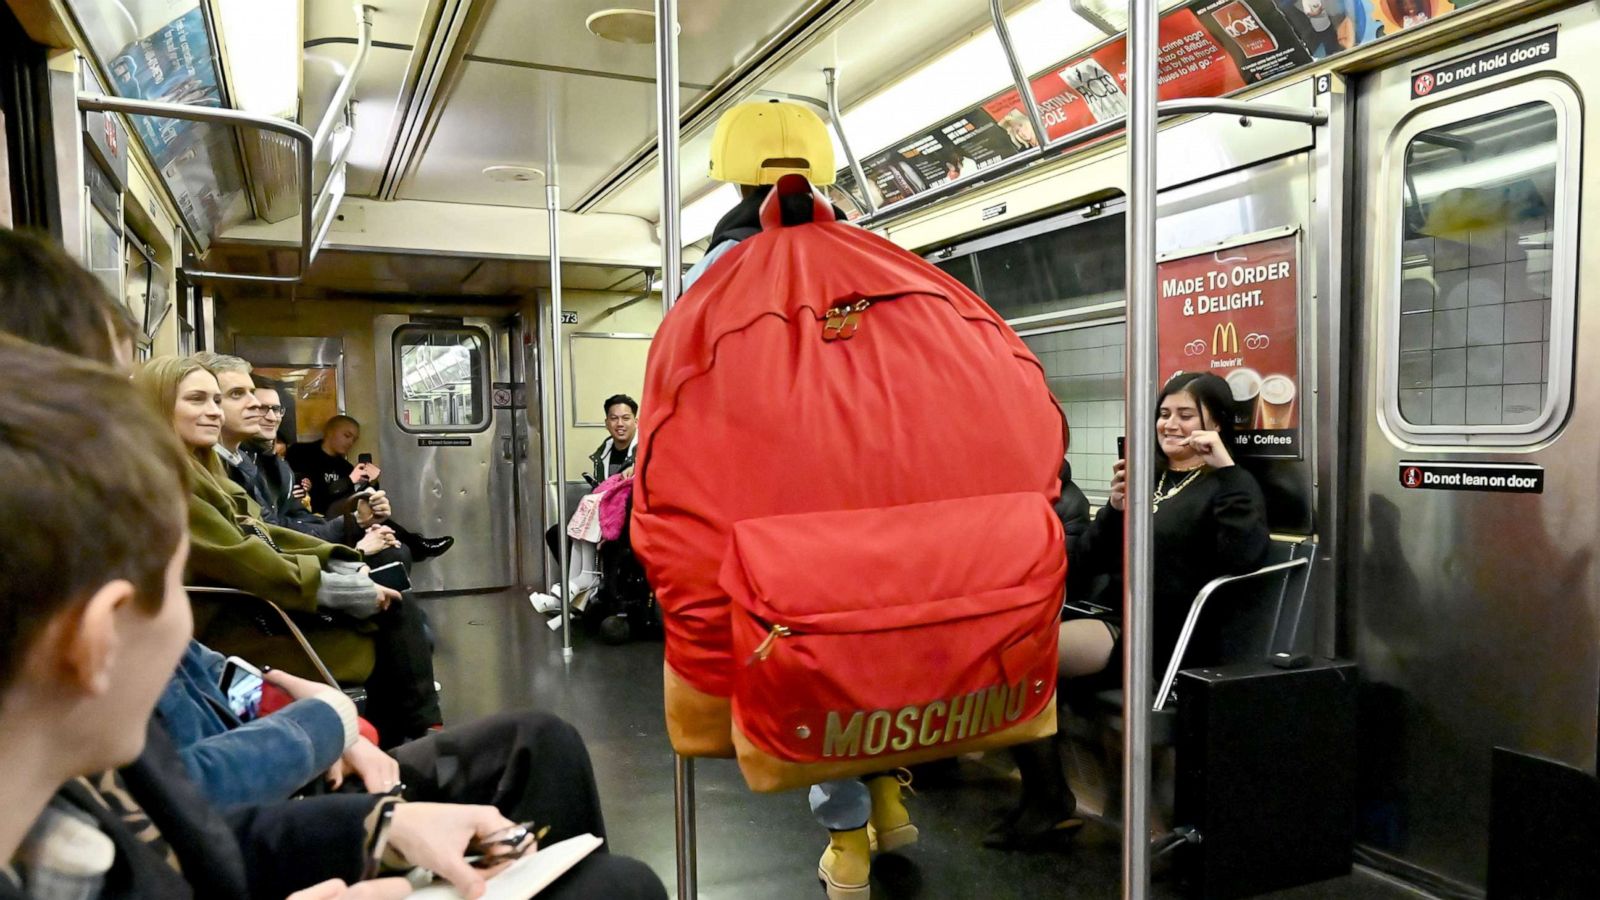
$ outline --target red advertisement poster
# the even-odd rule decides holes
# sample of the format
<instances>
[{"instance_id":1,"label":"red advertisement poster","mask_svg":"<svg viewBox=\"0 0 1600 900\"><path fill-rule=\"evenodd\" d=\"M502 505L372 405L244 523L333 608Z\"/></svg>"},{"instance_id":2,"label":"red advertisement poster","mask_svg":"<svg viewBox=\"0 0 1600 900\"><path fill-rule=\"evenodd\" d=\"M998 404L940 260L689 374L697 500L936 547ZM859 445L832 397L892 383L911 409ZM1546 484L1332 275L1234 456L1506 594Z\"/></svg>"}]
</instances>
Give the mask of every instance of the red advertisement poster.
<instances>
[{"instance_id":1,"label":"red advertisement poster","mask_svg":"<svg viewBox=\"0 0 1600 900\"><path fill-rule=\"evenodd\" d=\"M1158 92L1160 100L1218 97L1311 64L1315 60L1427 21L1475 0L1192 0L1163 14L1159 21ZM867 182L865 189L879 208L976 174L991 165L1040 145L1018 92L1009 90L902 142L861 159ZM1125 36L1117 36L1054 67L1030 82L1049 139L1056 139L1096 123L1123 117L1129 108ZM855 193L854 180L841 170L840 196Z\"/></svg>"},{"instance_id":2,"label":"red advertisement poster","mask_svg":"<svg viewBox=\"0 0 1600 900\"><path fill-rule=\"evenodd\" d=\"M1299 457L1300 448L1301 383L1299 369L1298 305L1299 301L1298 236L1294 234L1163 261L1158 268L1158 348L1162 383L1181 371L1208 371L1226 379L1234 397L1238 452L1256 457Z\"/></svg>"},{"instance_id":3,"label":"red advertisement poster","mask_svg":"<svg viewBox=\"0 0 1600 900\"><path fill-rule=\"evenodd\" d=\"M1035 79L1031 85L1050 139L1057 138L1097 122L1124 117L1128 111L1126 39L1119 37L1089 54L1071 60L1057 70ZM1245 86L1247 82L1223 46L1186 7L1165 14L1159 24L1158 93L1161 100L1219 96ZM982 106L1023 147L1036 145L1018 93L1009 91Z\"/></svg>"},{"instance_id":4,"label":"red advertisement poster","mask_svg":"<svg viewBox=\"0 0 1600 900\"><path fill-rule=\"evenodd\" d=\"M1275 3L1270 0L1199 0L1188 7L1233 57L1241 73L1252 83L1282 74L1312 63L1313 57Z\"/></svg>"}]
</instances>

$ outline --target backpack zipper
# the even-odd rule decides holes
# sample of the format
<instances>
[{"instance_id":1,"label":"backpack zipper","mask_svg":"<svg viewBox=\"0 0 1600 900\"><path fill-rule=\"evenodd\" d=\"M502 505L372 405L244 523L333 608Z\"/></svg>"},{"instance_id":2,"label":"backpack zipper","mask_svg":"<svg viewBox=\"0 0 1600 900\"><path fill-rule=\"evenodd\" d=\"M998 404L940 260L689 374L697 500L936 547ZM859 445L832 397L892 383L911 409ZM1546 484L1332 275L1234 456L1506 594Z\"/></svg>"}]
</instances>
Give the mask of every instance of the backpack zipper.
<instances>
[{"instance_id":1,"label":"backpack zipper","mask_svg":"<svg viewBox=\"0 0 1600 900\"><path fill-rule=\"evenodd\" d=\"M825 313L826 317L823 330L823 341L848 340L859 330L864 315L873 302L864 298L853 304L844 304L830 309Z\"/></svg>"},{"instance_id":2,"label":"backpack zipper","mask_svg":"<svg viewBox=\"0 0 1600 900\"><path fill-rule=\"evenodd\" d=\"M791 635L792 631L785 625L772 624L768 634L746 660L746 665L749 666L767 659L778 639Z\"/></svg>"}]
</instances>

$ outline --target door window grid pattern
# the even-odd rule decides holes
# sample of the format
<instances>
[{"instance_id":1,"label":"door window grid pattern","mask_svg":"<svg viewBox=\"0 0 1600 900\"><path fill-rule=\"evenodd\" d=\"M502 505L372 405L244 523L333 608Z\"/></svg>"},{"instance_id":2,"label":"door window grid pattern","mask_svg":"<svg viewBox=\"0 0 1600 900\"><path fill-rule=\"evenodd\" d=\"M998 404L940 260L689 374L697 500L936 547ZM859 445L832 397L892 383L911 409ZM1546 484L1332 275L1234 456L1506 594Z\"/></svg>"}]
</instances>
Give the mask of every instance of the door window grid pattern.
<instances>
[{"instance_id":1,"label":"door window grid pattern","mask_svg":"<svg viewBox=\"0 0 1600 900\"><path fill-rule=\"evenodd\" d=\"M487 425L484 394L485 342L479 332L473 330L406 328L396 333L397 412L400 426L410 432L481 430Z\"/></svg>"},{"instance_id":2,"label":"door window grid pattern","mask_svg":"<svg viewBox=\"0 0 1600 900\"><path fill-rule=\"evenodd\" d=\"M1116 438L1123 433L1124 409L1125 324L1115 323L1023 336L1023 340L1043 364L1048 384L1072 429L1068 460L1072 463L1074 481L1091 497L1105 497L1116 458Z\"/></svg>"},{"instance_id":3,"label":"door window grid pattern","mask_svg":"<svg viewBox=\"0 0 1600 900\"><path fill-rule=\"evenodd\" d=\"M1427 259L1433 264L1408 268L1401 292L1400 358L1400 407L1407 422L1423 425L1518 425L1534 421L1542 410L1549 376L1551 271L1548 258L1530 260L1523 240L1544 238L1550 229L1546 219L1519 222L1510 228L1473 231L1466 242L1426 236L1405 241L1406 259Z\"/></svg>"},{"instance_id":4,"label":"door window grid pattern","mask_svg":"<svg viewBox=\"0 0 1600 900\"><path fill-rule=\"evenodd\" d=\"M1551 217L1557 161L1555 110L1546 103L1524 105L1418 134L1407 147L1405 177L1407 235L1403 243L1396 387L1401 418L1412 425L1474 427L1527 425L1538 420L1550 390L1554 221Z\"/></svg>"}]
</instances>

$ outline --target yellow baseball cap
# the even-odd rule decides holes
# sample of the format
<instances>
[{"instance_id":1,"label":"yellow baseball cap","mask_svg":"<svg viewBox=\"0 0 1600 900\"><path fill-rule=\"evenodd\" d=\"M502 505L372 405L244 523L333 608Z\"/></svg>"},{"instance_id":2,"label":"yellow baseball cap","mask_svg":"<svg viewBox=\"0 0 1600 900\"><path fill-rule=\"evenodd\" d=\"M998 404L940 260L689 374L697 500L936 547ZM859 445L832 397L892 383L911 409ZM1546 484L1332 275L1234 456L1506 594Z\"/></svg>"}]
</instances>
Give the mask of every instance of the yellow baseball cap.
<instances>
[{"instance_id":1,"label":"yellow baseball cap","mask_svg":"<svg viewBox=\"0 0 1600 900\"><path fill-rule=\"evenodd\" d=\"M729 110L718 120L713 137L710 171L711 177L720 181L746 185L772 185L786 174L802 174L814 185L831 185L836 179L833 145L826 126L814 111L798 103L774 100L742 103Z\"/></svg>"}]
</instances>

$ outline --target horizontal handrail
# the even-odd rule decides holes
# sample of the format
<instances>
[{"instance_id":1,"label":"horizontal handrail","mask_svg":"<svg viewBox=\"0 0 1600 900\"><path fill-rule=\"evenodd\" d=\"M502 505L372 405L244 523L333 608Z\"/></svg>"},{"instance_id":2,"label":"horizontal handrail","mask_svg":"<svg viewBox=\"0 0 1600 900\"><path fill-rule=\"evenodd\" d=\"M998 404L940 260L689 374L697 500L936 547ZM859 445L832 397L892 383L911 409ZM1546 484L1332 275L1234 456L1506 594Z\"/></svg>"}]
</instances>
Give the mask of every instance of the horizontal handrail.
<instances>
[{"instance_id":1,"label":"horizontal handrail","mask_svg":"<svg viewBox=\"0 0 1600 900\"><path fill-rule=\"evenodd\" d=\"M224 107L213 107L82 93L78 93L77 104L81 110L97 111L257 128L289 137L297 143L301 238L298 272L291 276L267 276L185 269L186 278L211 280L280 283L297 283L303 278L309 266L315 203L312 195L314 148L313 136L304 128L293 122Z\"/></svg>"},{"instance_id":2,"label":"horizontal handrail","mask_svg":"<svg viewBox=\"0 0 1600 900\"><path fill-rule=\"evenodd\" d=\"M285 610L270 600L248 592L232 588L186 585L184 589L186 593L216 596L231 596L253 600L268 607L278 615L311 663L326 683L336 689L342 689L337 680L323 662L302 631Z\"/></svg>"},{"instance_id":3,"label":"horizontal handrail","mask_svg":"<svg viewBox=\"0 0 1600 900\"><path fill-rule=\"evenodd\" d=\"M1126 115L1090 125L1007 159L977 173L973 178L948 183L889 205L857 220L858 224L869 225L921 208L972 186L994 180L1024 168L1035 160L1056 156L1115 133L1126 128ZM1208 113L1233 114L1241 117L1293 122L1315 127L1327 124L1327 112L1315 108L1219 99L1186 99L1161 102L1157 106L1157 119Z\"/></svg>"},{"instance_id":4,"label":"horizontal handrail","mask_svg":"<svg viewBox=\"0 0 1600 900\"><path fill-rule=\"evenodd\" d=\"M1158 712L1163 710L1182 663L1182 658L1192 638L1194 630L1205 604L1216 591L1229 584L1295 568L1309 566L1312 561L1307 558L1298 558L1268 565L1251 572L1238 575L1218 577L1202 587L1191 604L1188 614L1161 683L1152 710Z\"/></svg>"},{"instance_id":5,"label":"horizontal handrail","mask_svg":"<svg viewBox=\"0 0 1600 900\"><path fill-rule=\"evenodd\" d=\"M119 113L254 128L287 136L296 142L299 191L300 242L297 271L292 275L261 275L185 269L185 276L193 280L291 284L302 282L314 260L323 235L335 212L328 200L329 188L339 167L346 163L354 134L346 134L343 142L335 142L335 134L349 131L337 126L370 50L374 7L357 3L355 10L359 31L357 55L341 80L314 136L298 123L224 107L204 106L85 93L78 93L77 104L81 110ZM319 156L333 143L338 143L327 176L320 190L314 187L314 167Z\"/></svg>"}]
</instances>

